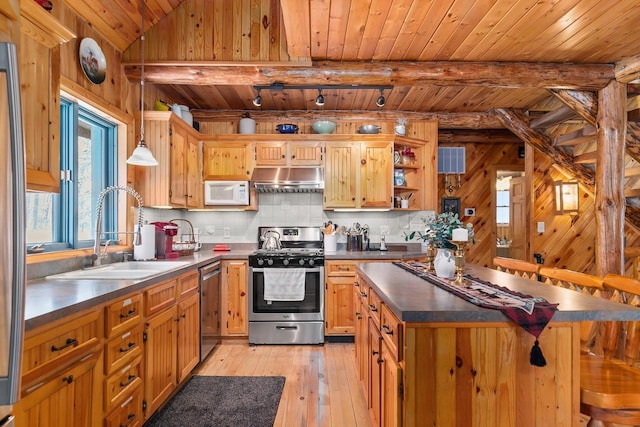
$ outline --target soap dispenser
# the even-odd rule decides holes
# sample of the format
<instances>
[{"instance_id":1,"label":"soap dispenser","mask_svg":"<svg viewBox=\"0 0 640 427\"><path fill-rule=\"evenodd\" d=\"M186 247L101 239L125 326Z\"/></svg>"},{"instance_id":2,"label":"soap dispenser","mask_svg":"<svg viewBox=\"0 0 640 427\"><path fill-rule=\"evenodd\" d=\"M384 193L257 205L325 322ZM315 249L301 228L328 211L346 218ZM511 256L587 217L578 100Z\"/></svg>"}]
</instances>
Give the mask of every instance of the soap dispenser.
<instances>
[{"instance_id":1,"label":"soap dispenser","mask_svg":"<svg viewBox=\"0 0 640 427\"><path fill-rule=\"evenodd\" d=\"M388 250L386 246L385 235L383 234L380 239L380 251L386 251Z\"/></svg>"}]
</instances>

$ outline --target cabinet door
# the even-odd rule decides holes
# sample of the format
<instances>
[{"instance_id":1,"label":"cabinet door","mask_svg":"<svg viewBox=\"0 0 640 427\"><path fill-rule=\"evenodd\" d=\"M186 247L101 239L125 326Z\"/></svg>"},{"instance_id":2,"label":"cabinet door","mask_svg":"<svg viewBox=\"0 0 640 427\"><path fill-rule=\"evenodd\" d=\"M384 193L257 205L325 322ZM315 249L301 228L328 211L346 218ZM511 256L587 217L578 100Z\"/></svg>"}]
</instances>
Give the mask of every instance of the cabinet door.
<instances>
[{"instance_id":1,"label":"cabinet door","mask_svg":"<svg viewBox=\"0 0 640 427\"><path fill-rule=\"evenodd\" d=\"M177 371L178 379L178 383L182 382L196 366L199 361L199 356L200 322L199 295L195 294L180 302L178 306L178 350L177 359L178 367Z\"/></svg>"},{"instance_id":2,"label":"cabinet door","mask_svg":"<svg viewBox=\"0 0 640 427\"><path fill-rule=\"evenodd\" d=\"M272 142L256 142L255 151L255 166L283 166L287 165L288 158L287 157L287 149L288 145L287 142L279 141Z\"/></svg>"},{"instance_id":3,"label":"cabinet door","mask_svg":"<svg viewBox=\"0 0 640 427\"><path fill-rule=\"evenodd\" d=\"M382 369L381 374L382 378L381 385L381 426L386 427L392 427L401 426L402 422L402 370L392 353L383 341L381 348Z\"/></svg>"},{"instance_id":4,"label":"cabinet door","mask_svg":"<svg viewBox=\"0 0 640 427\"><path fill-rule=\"evenodd\" d=\"M183 207L187 205L187 196L186 192L187 184L186 161L186 157L188 149L187 142L187 136L181 129L175 126L171 125L169 130L170 134L170 181L170 191L169 195L172 206L181 206Z\"/></svg>"},{"instance_id":5,"label":"cabinet door","mask_svg":"<svg viewBox=\"0 0 640 427\"><path fill-rule=\"evenodd\" d=\"M222 280L222 315L223 319L222 326L222 336L231 336L235 335L244 336L248 335L248 317L247 273L248 267L246 261L223 261L222 266L223 275Z\"/></svg>"},{"instance_id":6,"label":"cabinet door","mask_svg":"<svg viewBox=\"0 0 640 427\"><path fill-rule=\"evenodd\" d=\"M203 180L249 180L252 168L251 154L252 156L251 143L247 142L219 142L205 141L203 147Z\"/></svg>"},{"instance_id":7,"label":"cabinet door","mask_svg":"<svg viewBox=\"0 0 640 427\"><path fill-rule=\"evenodd\" d=\"M145 399L146 403L145 418L149 418L171 394L177 385L177 376L176 372L177 364L177 305L170 308L153 317L146 322L145 332L146 336L145 355Z\"/></svg>"},{"instance_id":8,"label":"cabinet door","mask_svg":"<svg viewBox=\"0 0 640 427\"><path fill-rule=\"evenodd\" d=\"M14 406L15 420L16 427L82 427L95 425L95 416L102 413L99 396L94 393L95 387L95 369L98 369L96 363L99 355L97 351L93 356L80 361L67 370L49 380L36 388L27 389L18 403Z\"/></svg>"},{"instance_id":9,"label":"cabinet door","mask_svg":"<svg viewBox=\"0 0 640 427\"><path fill-rule=\"evenodd\" d=\"M368 328L367 330L368 319L366 307L361 303L359 287L356 287L353 295L354 303L355 329L354 347L355 351L356 366L358 370L359 379L364 385L364 389L366 390L367 377L368 355Z\"/></svg>"},{"instance_id":10,"label":"cabinet door","mask_svg":"<svg viewBox=\"0 0 640 427\"><path fill-rule=\"evenodd\" d=\"M293 141L289 143L289 164L292 166L322 166L323 163L322 152L323 143L316 141L303 141L293 142Z\"/></svg>"},{"instance_id":11,"label":"cabinet door","mask_svg":"<svg viewBox=\"0 0 640 427\"><path fill-rule=\"evenodd\" d=\"M186 188L187 198L187 207L192 207L194 208L201 207L202 201L202 195L203 191L200 171L199 152L198 142L196 138L190 135L188 138L186 163L187 177L187 184Z\"/></svg>"},{"instance_id":12,"label":"cabinet door","mask_svg":"<svg viewBox=\"0 0 640 427\"><path fill-rule=\"evenodd\" d=\"M325 174L324 178L325 182L325 186L323 199L325 208L352 208L357 206L356 196L356 192L358 188L357 181L358 171L357 164L359 157L359 146L350 142L343 142L326 144Z\"/></svg>"},{"instance_id":13,"label":"cabinet door","mask_svg":"<svg viewBox=\"0 0 640 427\"><path fill-rule=\"evenodd\" d=\"M373 208L392 208L393 184L393 169L392 146L392 142L367 142L361 144L360 153L360 184L359 201L360 207Z\"/></svg>"},{"instance_id":14,"label":"cabinet door","mask_svg":"<svg viewBox=\"0 0 640 427\"><path fill-rule=\"evenodd\" d=\"M353 300L353 291L354 275L348 276L327 276L326 282L325 305L326 308L325 335L353 335L355 331L354 321Z\"/></svg>"},{"instance_id":15,"label":"cabinet door","mask_svg":"<svg viewBox=\"0 0 640 427\"><path fill-rule=\"evenodd\" d=\"M382 338L378 329L372 319L368 320L368 373L368 406L376 422L380 425L381 415L381 381L382 369L381 365L383 361L381 354Z\"/></svg>"}]
</instances>

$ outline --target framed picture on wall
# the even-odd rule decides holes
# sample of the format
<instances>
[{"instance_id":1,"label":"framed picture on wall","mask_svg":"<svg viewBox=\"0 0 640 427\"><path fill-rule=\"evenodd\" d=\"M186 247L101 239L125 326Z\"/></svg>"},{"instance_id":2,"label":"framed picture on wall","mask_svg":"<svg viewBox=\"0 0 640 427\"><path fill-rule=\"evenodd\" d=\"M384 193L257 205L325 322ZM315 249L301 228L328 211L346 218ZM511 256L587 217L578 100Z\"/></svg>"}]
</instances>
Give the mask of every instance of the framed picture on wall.
<instances>
[{"instance_id":1,"label":"framed picture on wall","mask_svg":"<svg viewBox=\"0 0 640 427\"><path fill-rule=\"evenodd\" d=\"M441 213L446 213L451 212L458 215L460 218L460 198L450 198L443 197L441 200Z\"/></svg>"}]
</instances>

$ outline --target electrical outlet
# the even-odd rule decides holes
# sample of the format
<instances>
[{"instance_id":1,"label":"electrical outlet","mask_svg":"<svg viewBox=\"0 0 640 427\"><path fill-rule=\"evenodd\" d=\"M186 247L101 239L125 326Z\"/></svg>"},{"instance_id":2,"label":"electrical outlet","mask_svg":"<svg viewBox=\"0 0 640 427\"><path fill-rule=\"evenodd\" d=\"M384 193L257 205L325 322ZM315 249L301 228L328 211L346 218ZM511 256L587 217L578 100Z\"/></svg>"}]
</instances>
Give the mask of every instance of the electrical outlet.
<instances>
[{"instance_id":1,"label":"electrical outlet","mask_svg":"<svg viewBox=\"0 0 640 427\"><path fill-rule=\"evenodd\" d=\"M224 227L224 237L225 239L229 239L231 237L230 232L230 227Z\"/></svg>"},{"instance_id":2,"label":"electrical outlet","mask_svg":"<svg viewBox=\"0 0 640 427\"><path fill-rule=\"evenodd\" d=\"M381 225L380 234L382 235L386 235L390 233L390 227L387 225L383 225L382 227Z\"/></svg>"},{"instance_id":3,"label":"electrical outlet","mask_svg":"<svg viewBox=\"0 0 640 427\"><path fill-rule=\"evenodd\" d=\"M210 226L206 226L206 230L207 234L212 235L215 233L215 226L213 225L208 225Z\"/></svg>"},{"instance_id":4,"label":"electrical outlet","mask_svg":"<svg viewBox=\"0 0 640 427\"><path fill-rule=\"evenodd\" d=\"M464 210L464 214L465 216L474 217L475 215L475 208L465 208Z\"/></svg>"}]
</instances>

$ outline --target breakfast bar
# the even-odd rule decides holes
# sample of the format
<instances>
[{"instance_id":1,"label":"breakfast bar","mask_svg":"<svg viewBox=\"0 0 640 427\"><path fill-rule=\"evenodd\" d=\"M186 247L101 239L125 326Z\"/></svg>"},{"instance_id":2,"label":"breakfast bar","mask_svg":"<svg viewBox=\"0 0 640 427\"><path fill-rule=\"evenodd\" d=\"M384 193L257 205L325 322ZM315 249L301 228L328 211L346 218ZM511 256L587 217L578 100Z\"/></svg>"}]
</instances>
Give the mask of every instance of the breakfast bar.
<instances>
[{"instance_id":1,"label":"breakfast bar","mask_svg":"<svg viewBox=\"0 0 640 427\"><path fill-rule=\"evenodd\" d=\"M508 318L499 310L485 308L471 303L396 265L385 263L357 264L355 310L358 323L356 329L356 360L360 368L361 381L368 391L380 381L380 396L369 393L369 405L373 418L380 417L385 425L417 426L421 425L448 426L577 426L580 420L579 377L580 322L587 320L640 320L640 309L581 294L577 292L515 277L506 273L471 265L466 265L465 274L558 305L550 322L538 337L547 366L533 366L530 362L530 353L536 338ZM369 357L378 351L381 356ZM393 389L394 377L398 388Z\"/></svg>"}]
</instances>

